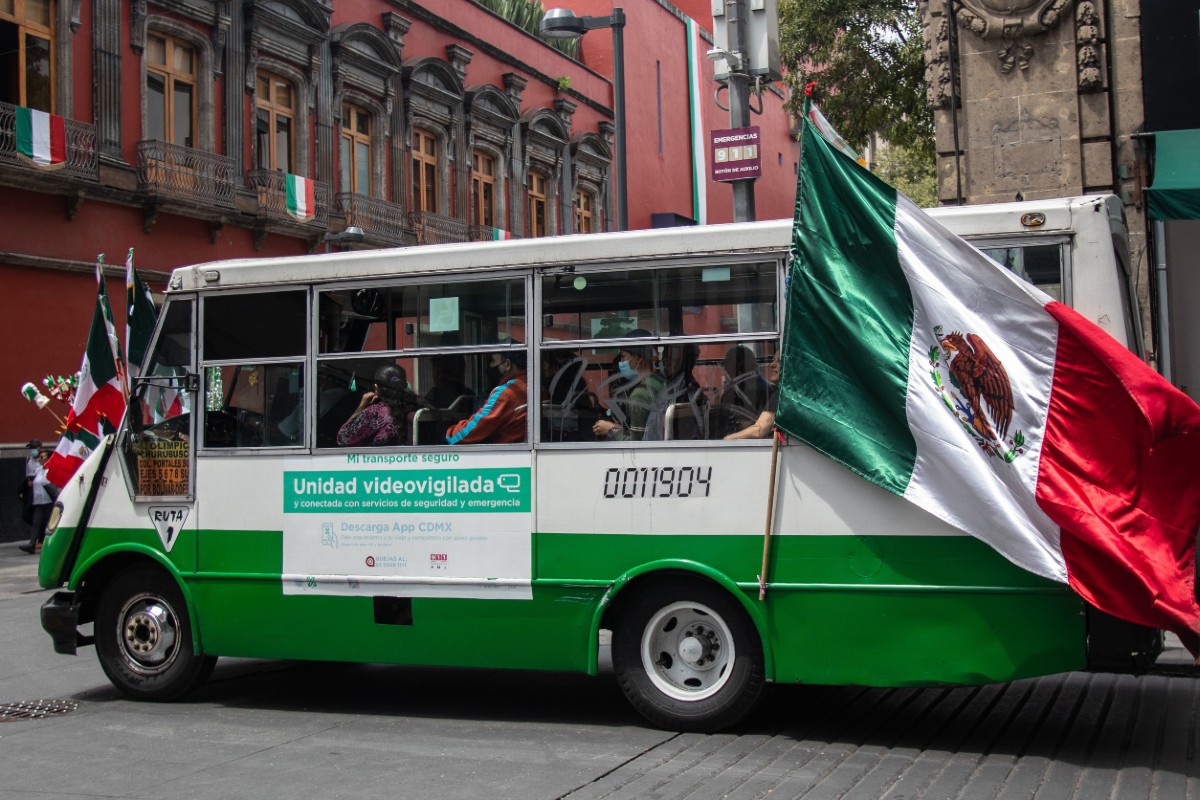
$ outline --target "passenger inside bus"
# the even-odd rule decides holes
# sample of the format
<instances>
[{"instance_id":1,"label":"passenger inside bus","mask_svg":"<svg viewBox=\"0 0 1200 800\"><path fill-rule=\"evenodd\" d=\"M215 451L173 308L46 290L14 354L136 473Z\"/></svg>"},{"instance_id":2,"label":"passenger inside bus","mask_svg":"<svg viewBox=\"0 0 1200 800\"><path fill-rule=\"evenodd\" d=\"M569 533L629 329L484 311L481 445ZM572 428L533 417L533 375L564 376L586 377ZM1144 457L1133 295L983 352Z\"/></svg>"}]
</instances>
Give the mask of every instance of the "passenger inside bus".
<instances>
[{"instance_id":1,"label":"passenger inside bus","mask_svg":"<svg viewBox=\"0 0 1200 800\"><path fill-rule=\"evenodd\" d=\"M740 430L727 434L724 438L729 440L765 438L770 437L774 429L775 416L778 402L778 387L781 352L778 348L773 358L764 368L764 376L769 385L767 401L764 408L754 422Z\"/></svg>"},{"instance_id":2,"label":"passenger inside bus","mask_svg":"<svg viewBox=\"0 0 1200 800\"><path fill-rule=\"evenodd\" d=\"M380 446L409 444L408 414L427 404L409 390L405 370L394 364L383 364L374 373L374 391L364 392L355 411L337 433L337 444L343 446L355 446L368 445Z\"/></svg>"},{"instance_id":3,"label":"passenger inside bus","mask_svg":"<svg viewBox=\"0 0 1200 800\"><path fill-rule=\"evenodd\" d=\"M480 409L466 419L446 429L445 441L451 445L478 443L516 443L526 441L526 428L528 393L526 369L527 357L525 350L492 353L487 367L499 375L499 383L491 392Z\"/></svg>"},{"instance_id":4,"label":"passenger inside bus","mask_svg":"<svg viewBox=\"0 0 1200 800\"><path fill-rule=\"evenodd\" d=\"M664 379L654 371L653 347L628 344L621 347L617 374L606 383L616 388L610 390L608 409L611 418L598 420L593 426L593 432L597 438L621 441L656 441L664 439L663 422L666 409L663 396ZM651 337L650 331L635 329L626 335L635 338Z\"/></svg>"},{"instance_id":5,"label":"passenger inside bus","mask_svg":"<svg viewBox=\"0 0 1200 800\"><path fill-rule=\"evenodd\" d=\"M721 412L718 422L718 432L723 438L738 432L755 423L767 407L771 385L759 374L754 352L746 345L736 345L728 349L722 362L724 387L720 397Z\"/></svg>"}]
</instances>

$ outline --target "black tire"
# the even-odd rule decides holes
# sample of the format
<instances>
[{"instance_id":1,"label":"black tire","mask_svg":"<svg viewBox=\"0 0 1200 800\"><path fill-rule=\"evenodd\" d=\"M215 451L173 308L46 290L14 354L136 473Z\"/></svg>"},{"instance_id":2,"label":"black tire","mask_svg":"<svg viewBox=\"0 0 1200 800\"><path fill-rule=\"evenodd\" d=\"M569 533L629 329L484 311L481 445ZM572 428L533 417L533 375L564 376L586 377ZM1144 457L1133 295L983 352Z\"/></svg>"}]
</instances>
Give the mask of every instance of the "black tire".
<instances>
[{"instance_id":1,"label":"black tire","mask_svg":"<svg viewBox=\"0 0 1200 800\"><path fill-rule=\"evenodd\" d=\"M103 588L97 608L94 631L97 654L103 670L112 683L125 694L138 699L157 701L169 701L181 698L206 680L216 663L216 658L197 655L193 649L191 625L182 593L172 577L156 567L138 566L121 571Z\"/></svg>"},{"instance_id":2,"label":"black tire","mask_svg":"<svg viewBox=\"0 0 1200 800\"><path fill-rule=\"evenodd\" d=\"M620 686L635 709L654 725L665 729L690 732L715 732L735 724L753 710L765 691L764 653L755 626L737 600L722 589L702 581L672 580L639 592L624 609L614 627L612 649L613 665Z\"/></svg>"}]
</instances>

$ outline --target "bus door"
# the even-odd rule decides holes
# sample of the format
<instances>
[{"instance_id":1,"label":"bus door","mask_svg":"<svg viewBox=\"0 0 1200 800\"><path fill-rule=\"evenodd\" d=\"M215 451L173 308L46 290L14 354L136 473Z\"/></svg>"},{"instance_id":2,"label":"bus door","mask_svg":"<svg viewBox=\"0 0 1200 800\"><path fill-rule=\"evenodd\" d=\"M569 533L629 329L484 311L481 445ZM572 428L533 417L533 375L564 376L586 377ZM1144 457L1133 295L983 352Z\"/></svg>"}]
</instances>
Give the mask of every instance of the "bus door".
<instances>
[{"instance_id":1,"label":"bus door","mask_svg":"<svg viewBox=\"0 0 1200 800\"><path fill-rule=\"evenodd\" d=\"M125 432L120 445L126 480L136 520L128 523L134 530L142 530L148 546L163 553L181 572L195 569L195 537L198 521L195 511L194 411L198 384L193 360L194 300L177 298L166 306L151 357L140 374L134 379Z\"/></svg>"}]
</instances>

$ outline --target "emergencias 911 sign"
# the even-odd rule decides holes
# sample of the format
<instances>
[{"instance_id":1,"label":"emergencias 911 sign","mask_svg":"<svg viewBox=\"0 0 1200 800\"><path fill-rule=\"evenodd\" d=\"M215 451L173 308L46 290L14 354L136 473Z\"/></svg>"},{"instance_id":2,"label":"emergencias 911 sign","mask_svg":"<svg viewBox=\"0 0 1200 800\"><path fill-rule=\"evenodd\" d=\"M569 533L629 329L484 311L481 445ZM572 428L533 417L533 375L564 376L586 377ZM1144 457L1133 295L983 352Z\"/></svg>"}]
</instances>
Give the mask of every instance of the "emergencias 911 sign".
<instances>
[{"instance_id":1,"label":"emergencias 911 sign","mask_svg":"<svg viewBox=\"0 0 1200 800\"><path fill-rule=\"evenodd\" d=\"M745 179L755 179L761 176L760 129L757 125L743 128L713 131L710 146L711 181L731 181Z\"/></svg>"}]
</instances>

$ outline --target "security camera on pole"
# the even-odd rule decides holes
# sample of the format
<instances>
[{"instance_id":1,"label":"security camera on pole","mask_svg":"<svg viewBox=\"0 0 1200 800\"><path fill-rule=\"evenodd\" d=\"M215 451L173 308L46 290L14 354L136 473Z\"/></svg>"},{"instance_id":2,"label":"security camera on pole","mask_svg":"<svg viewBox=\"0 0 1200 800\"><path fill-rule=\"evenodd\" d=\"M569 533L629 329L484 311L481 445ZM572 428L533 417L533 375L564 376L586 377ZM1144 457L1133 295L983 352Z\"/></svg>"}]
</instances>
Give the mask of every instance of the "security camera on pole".
<instances>
[{"instance_id":1,"label":"security camera on pole","mask_svg":"<svg viewBox=\"0 0 1200 800\"><path fill-rule=\"evenodd\" d=\"M750 112L762 113L761 92L765 84L781 79L780 66L777 0L712 0L714 47L707 56L715 62L715 80L728 86L730 131L713 132L724 134L721 139L745 139L752 142L754 158L741 159L743 148L738 148L730 155L731 149L713 146L714 156L722 155L732 161L759 161L757 129L750 127ZM752 176L741 177L737 171L725 170L731 177L722 177L714 167L713 180L727 180L732 183L734 220L738 222L755 220L754 182L759 174L756 169ZM760 102L758 109L751 109L750 94L758 94ZM719 90L717 102L720 107Z\"/></svg>"}]
</instances>

